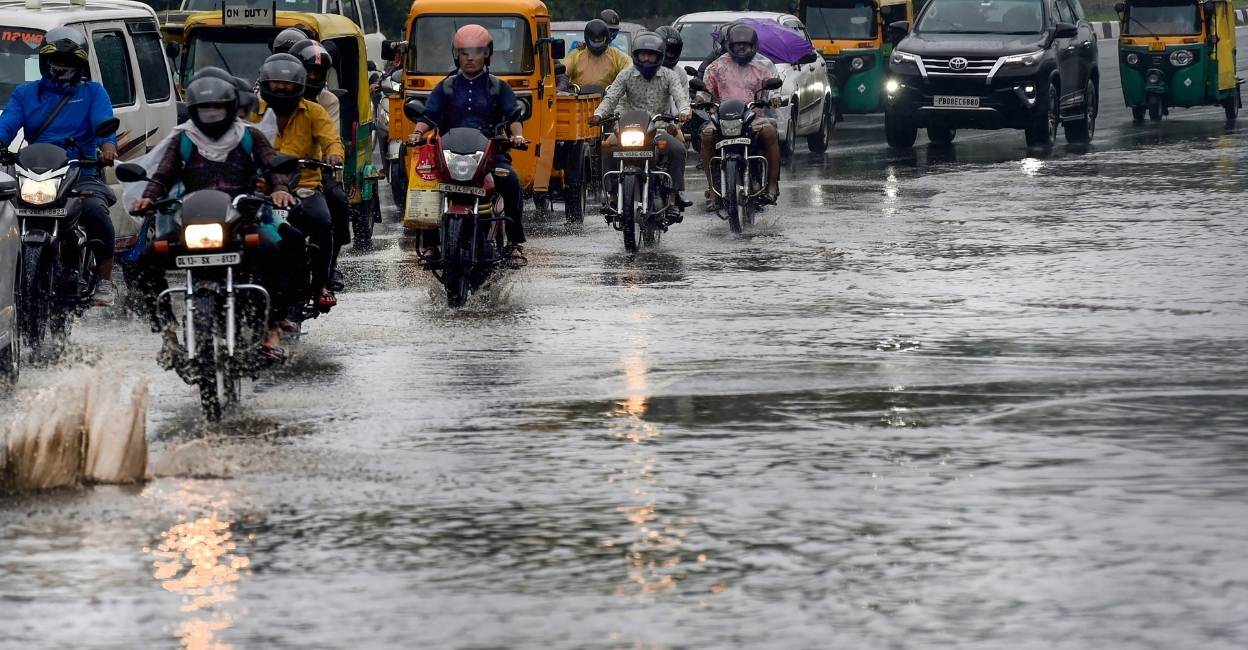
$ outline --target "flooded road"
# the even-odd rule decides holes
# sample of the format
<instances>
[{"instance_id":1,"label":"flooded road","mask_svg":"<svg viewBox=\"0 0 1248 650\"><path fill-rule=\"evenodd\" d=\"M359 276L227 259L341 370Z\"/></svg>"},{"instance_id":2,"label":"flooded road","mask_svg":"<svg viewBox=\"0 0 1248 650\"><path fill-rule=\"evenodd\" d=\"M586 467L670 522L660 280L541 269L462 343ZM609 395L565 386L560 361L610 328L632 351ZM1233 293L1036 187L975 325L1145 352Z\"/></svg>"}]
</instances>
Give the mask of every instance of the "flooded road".
<instances>
[{"instance_id":1,"label":"flooded road","mask_svg":"<svg viewBox=\"0 0 1248 650\"><path fill-rule=\"evenodd\" d=\"M386 223L377 249L344 260L350 286L333 315L313 323L292 366L248 391L244 413L216 427L203 424L193 391L153 363L159 340L137 322L92 316L74 332L81 358L128 381L151 376L149 436L154 452L201 438L210 443L212 463L193 478L161 478L139 486L66 490L0 499L0 647L337 648L1243 648L1248 639L1248 335L1248 125L1226 130L1219 109L1176 110L1166 122L1133 127L1120 101L1111 42L1102 44L1102 111L1094 146L1027 152L1021 132L962 132L952 149L887 150L878 117L849 117L826 157L801 150L783 179L781 203L743 238L696 208L649 254L625 256L620 238L595 215L573 229L556 217L531 219L530 265L454 313L416 265L394 223ZM48 385L77 370L69 367L23 373L23 389ZM5 413L23 404L3 397Z\"/></svg>"}]
</instances>

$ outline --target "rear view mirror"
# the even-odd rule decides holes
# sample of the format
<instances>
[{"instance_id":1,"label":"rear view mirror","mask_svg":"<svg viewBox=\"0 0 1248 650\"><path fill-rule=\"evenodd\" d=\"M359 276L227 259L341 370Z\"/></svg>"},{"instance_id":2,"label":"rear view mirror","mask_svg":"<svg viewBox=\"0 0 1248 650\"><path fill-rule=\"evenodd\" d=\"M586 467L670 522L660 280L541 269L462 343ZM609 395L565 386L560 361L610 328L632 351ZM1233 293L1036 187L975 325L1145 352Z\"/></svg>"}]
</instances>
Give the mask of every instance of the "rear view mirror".
<instances>
[{"instance_id":1,"label":"rear view mirror","mask_svg":"<svg viewBox=\"0 0 1248 650\"><path fill-rule=\"evenodd\" d=\"M552 59L559 60L563 59L566 54L566 43L561 39L551 39L550 44Z\"/></svg>"},{"instance_id":2,"label":"rear view mirror","mask_svg":"<svg viewBox=\"0 0 1248 650\"><path fill-rule=\"evenodd\" d=\"M413 121L417 121L424 116L426 107L424 102L417 99L413 99L404 104L404 113L407 118Z\"/></svg>"},{"instance_id":3,"label":"rear view mirror","mask_svg":"<svg viewBox=\"0 0 1248 650\"><path fill-rule=\"evenodd\" d=\"M780 89L783 85L783 81L779 78L770 78L764 82L763 87L764 90L775 90Z\"/></svg>"},{"instance_id":4,"label":"rear view mirror","mask_svg":"<svg viewBox=\"0 0 1248 650\"><path fill-rule=\"evenodd\" d=\"M1054 38L1074 38L1078 36L1078 27L1074 24L1063 22L1058 22L1054 32Z\"/></svg>"},{"instance_id":5,"label":"rear view mirror","mask_svg":"<svg viewBox=\"0 0 1248 650\"><path fill-rule=\"evenodd\" d=\"M400 70L395 70L390 77L391 81L401 86L403 82L403 72L400 68Z\"/></svg>"},{"instance_id":6,"label":"rear view mirror","mask_svg":"<svg viewBox=\"0 0 1248 650\"><path fill-rule=\"evenodd\" d=\"M690 80L689 85L692 90L703 92L709 92L708 88L703 80L695 77Z\"/></svg>"},{"instance_id":7,"label":"rear view mirror","mask_svg":"<svg viewBox=\"0 0 1248 650\"><path fill-rule=\"evenodd\" d=\"M330 89L331 94L332 94L336 97L341 100L343 98L347 96L348 92L347 90L340 88Z\"/></svg>"},{"instance_id":8,"label":"rear view mirror","mask_svg":"<svg viewBox=\"0 0 1248 650\"><path fill-rule=\"evenodd\" d=\"M508 116L509 121L516 122L522 121L526 116L526 111L523 103L517 102L515 107Z\"/></svg>"},{"instance_id":9,"label":"rear view mirror","mask_svg":"<svg viewBox=\"0 0 1248 650\"><path fill-rule=\"evenodd\" d=\"M810 64L815 62L819 59L819 55L816 52L812 51L798 59L797 63L801 65L805 65Z\"/></svg>"},{"instance_id":10,"label":"rear view mirror","mask_svg":"<svg viewBox=\"0 0 1248 650\"><path fill-rule=\"evenodd\" d=\"M902 33L909 33L910 29L909 21L903 21L896 21L889 24L887 29Z\"/></svg>"},{"instance_id":11,"label":"rear view mirror","mask_svg":"<svg viewBox=\"0 0 1248 650\"><path fill-rule=\"evenodd\" d=\"M135 183L148 180L145 168L135 163L123 163L116 167L115 172L117 179L124 183Z\"/></svg>"},{"instance_id":12,"label":"rear view mirror","mask_svg":"<svg viewBox=\"0 0 1248 650\"><path fill-rule=\"evenodd\" d=\"M180 44L174 42L166 41L164 45L165 55L170 59L176 59L180 56L181 50Z\"/></svg>"},{"instance_id":13,"label":"rear view mirror","mask_svg":"<svg viewBox=\"0 0 1248 650\"><path fill-rule=\"evenodd\" d=\"M698 69L692 66L685 66L684 69L687 74L692 78L700 77Z\"/></svg>"},{"instance_id":14,"label":"rear view mirror","mask_svg":"<svg viewBox=\"0 0 1248 650\"><path fill-rule=\"evenodd\" d=\"M566 66L560 62L555 65L555 71L556 75L565 75L567 72Z\"/></svg>"},{"instance_id":15,"label":"rear view mirror","mask_svg":"<svg viewBox=\"0 0 1248 650\"><path fill-rule=\"evenodd\" d=\"M14 198L18 192L18 185L15 179L7 174L0 172L0 202L7 202Z\"/></svg>"},{"instance_id":16,"label":"rear view mirror","mask_svg":"<svg viewBox=\"0 0 1248 650\"><path fill-rule=\"evenodd\" d=\"M370 72L377 72L378 68L375 62L370 59L367 63L367 70Z\"/></svg>"},{"instance_id":17,"label":"rear view mirror","mask_svg":"<svg viewBox=\"0 0 1248 650\"><path fill-rule=\"evenodd\" d=\"M393 61L399 52L399 48L398 47L401 41L383 41L381 51L382 58L388 61Z\"/></svg>"},{"instance_id":18,"label":"rear view mirror","mask_svg":"<svg viewBox=\"0 0 1248 650\"><path fill-rule=\"evenodd\" d=\"M120 125L120 120L114 116L101 122L95 129L95 135L102 138L116 133Z\"/></svg>"}]
</instances>

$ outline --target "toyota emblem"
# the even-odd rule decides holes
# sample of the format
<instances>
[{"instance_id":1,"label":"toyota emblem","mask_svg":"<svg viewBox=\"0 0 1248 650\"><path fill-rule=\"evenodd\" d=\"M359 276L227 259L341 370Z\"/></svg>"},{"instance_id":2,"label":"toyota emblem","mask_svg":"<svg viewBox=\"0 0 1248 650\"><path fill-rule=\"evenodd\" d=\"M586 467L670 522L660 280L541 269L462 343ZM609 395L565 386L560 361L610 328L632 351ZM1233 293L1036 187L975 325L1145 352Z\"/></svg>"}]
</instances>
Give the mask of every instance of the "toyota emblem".
<instances>
[{"instance_id":1,"label":"toyota emblem","mask_svg":"<svg viewBox=\"0 0 1248 650\"><path fill-rule=\"evenodd\" d=\"M966 69L968 65L968 60L963 57L954 57L950 59L949 64L950 69L954 71L962 71Z\"/></svg>"}]
</instances>

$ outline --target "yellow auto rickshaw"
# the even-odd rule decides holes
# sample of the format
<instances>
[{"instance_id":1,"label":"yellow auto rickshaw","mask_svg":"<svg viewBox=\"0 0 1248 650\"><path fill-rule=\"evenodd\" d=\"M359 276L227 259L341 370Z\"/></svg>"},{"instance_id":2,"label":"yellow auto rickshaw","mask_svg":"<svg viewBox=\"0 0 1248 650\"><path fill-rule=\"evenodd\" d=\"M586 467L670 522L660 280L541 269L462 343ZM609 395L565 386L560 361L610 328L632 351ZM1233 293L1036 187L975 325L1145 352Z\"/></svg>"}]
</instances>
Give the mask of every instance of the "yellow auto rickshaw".
<instances>
[{"instance_id":1,"label":"yellow auto rickshaw","mask_svg":"<svg viewBox=\"0 0 1248 650\"><path fill-rule=\"evenodd\" d=\"M586 208L593 146L601 131L587 122L601 99L601 94L557 93L555 64L564 56L563 40L551 38L550 13L541 0L480 0L468 3L458 0L419 0L411 5L403 44L387 43L386 54L403 49L402 94L391 95L389 108L391 146L400 147L402 165L391 165L406 174L402 176L392 173L391 180L397 192L405 192L408 178L413 178L416 161L415 150L402 145L415 126L405 115L403 104L413 99L426 100L436 85L455 71L451 41L456 29L472 22L488 29L494 40L494 53L488 71L510 86L525 109L524 134L532 143L527 151L511 151L512 161L527 194L541 211L547 209L552 199L562 199L568 222L581 222Z\"/></svg>"},{"instance_id":2,"label":"yellow auto rickshaw","mask_svg":"<svg viewBox=\"0 0 1248 650\"><path fill-rule=\"evenodd\" d=\"M358 247L371 243L374 225L382 219L378 190L378 174L373 163L373 113L363 35L357 24L340 15L279 11L250 7L233 7L226 5L221 11L203 12L189 16L184 24L176 73L180 88L200 69L213 65L254 83L261 64L270 54L270 43L282 29L299 27L324 45L333 57L334 64L326 86L339 98L341 114L340 134L346 151L342 182L352 208L353 243Z\"/></svg>"},{"instance_id":3,"label":"yellow auto rickshaw","mask_svg":"<svg viewBox=\"0 0 1248 650\"><path fill-rule=\"evenodd\" d=\"M864 114L881 112L883 108L884 84L893 47L905 35L890 33L889 26L892 22L913 20L914 4L912 0L798 0L797 14L807 29L814 47L823 54L834 89L833 93L838 114Z\"/></svg>"},{"instance_id":4,"label":"yellow auto rickshaw","mask_svg":"<svg viewBox=\"0 0 1248 650\"><path fill-rule=\"evenodd\" d=\"M1233 3L1229 0L1128 0L1115 5L1121 24L1119 43L1119 69L1125 103L1131 108L1136 123L1142 122L1146 113L1152 121L1160 121L1171 107L1189 107L1207 105L1222 105L1227 121L1235 120L1242 103L1240 87L1244 81L1236 76L1236 29Z\"/></svg>"}]
</instances>

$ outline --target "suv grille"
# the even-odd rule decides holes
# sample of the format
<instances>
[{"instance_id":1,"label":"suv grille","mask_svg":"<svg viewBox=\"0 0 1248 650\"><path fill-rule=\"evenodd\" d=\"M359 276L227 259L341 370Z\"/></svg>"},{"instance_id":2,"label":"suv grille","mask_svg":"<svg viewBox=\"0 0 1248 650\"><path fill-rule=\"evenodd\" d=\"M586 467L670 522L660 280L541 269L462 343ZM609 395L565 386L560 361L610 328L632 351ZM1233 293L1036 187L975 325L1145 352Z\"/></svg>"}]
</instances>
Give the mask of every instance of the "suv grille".
<instances>
[{"instance_id":1,"label":"suv grille","mask_svg":"<svg viewBox=\"0 0 1248 650\"><path fill-rule=\"evenodd\" d=\"M997 63L998 58L930 57L923 57L923 63L929 76L969 76L986 77ZM956 59L966 60L965 66L954 67L950 62Z\"/></svg>"}]
</instances>

